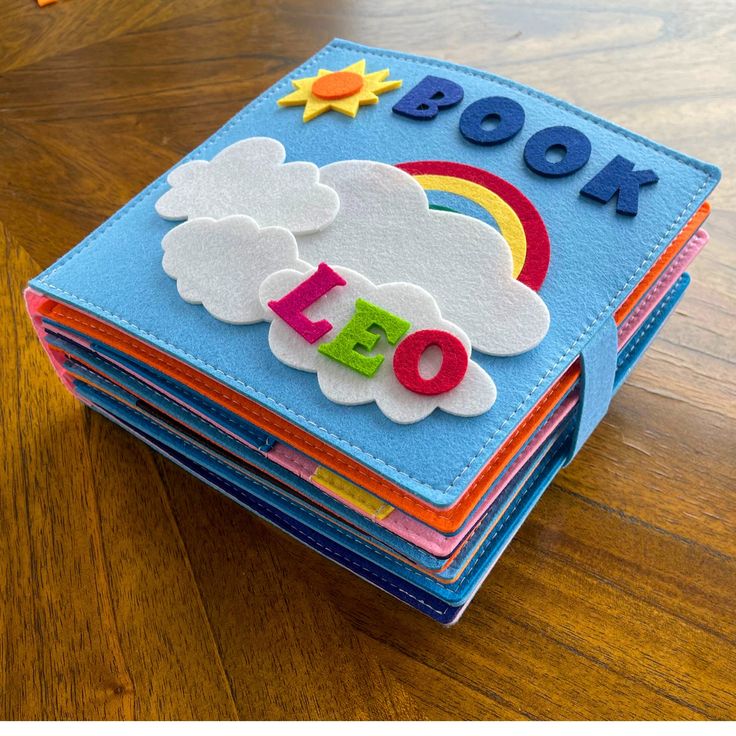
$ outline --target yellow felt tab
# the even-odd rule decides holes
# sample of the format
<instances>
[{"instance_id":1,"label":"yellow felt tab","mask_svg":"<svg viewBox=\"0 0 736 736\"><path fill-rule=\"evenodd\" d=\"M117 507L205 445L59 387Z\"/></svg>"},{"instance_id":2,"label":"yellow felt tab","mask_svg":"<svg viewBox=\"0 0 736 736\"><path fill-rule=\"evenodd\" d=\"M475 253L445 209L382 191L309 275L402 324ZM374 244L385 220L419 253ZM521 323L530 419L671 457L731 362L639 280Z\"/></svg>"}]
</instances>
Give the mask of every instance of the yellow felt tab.
<instances>
[{"instance_id":1,"label":"yellow felt tab","mask_svg":"<svg viewBox=\"0 0 736 736\"><path fill-rule=\"evenodd\" d=\"M347 502L377 519L383 520L395 509L370 493L330 471L320 466L313 475L311 479L328 489Z\"/></svg>"},{"instance_id":2,"label":"yellow felt tab","mask_svg":"<svg viewBox=\"0 0 736 736\"><path fill-rule=\"evenodd\" d=\"M492 216L511 249L514 269L513 274L515 279L521 271L525 262L527 249L526 238L523 226L517 215L509 205L495 193L474 182L458 178L453 176L421 174L414 177L425 190L433 190L446 192L467 198L481 206Z\"/></svg>"}]
</instances>

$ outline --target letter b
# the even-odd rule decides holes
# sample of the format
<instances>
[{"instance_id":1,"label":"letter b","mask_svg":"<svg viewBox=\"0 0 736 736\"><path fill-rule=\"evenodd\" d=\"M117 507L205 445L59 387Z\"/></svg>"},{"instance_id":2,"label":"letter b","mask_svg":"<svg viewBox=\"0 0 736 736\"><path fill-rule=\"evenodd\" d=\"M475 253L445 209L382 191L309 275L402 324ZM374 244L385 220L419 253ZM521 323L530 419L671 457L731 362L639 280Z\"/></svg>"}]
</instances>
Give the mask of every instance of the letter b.
<instances>
[{"instance_id":1,"label":"letter b","mask_svg":"<svg viewBox=\"0 0 736 736\"><path fill-rule=\"evenodd\" d=\"M462 101L464 94L463 88L458 84L447 79L428 75L413 88L392 107L394 113L416 120L430 120L437 116L440 110L452 107Z\"/></svg>"}]
</instances>

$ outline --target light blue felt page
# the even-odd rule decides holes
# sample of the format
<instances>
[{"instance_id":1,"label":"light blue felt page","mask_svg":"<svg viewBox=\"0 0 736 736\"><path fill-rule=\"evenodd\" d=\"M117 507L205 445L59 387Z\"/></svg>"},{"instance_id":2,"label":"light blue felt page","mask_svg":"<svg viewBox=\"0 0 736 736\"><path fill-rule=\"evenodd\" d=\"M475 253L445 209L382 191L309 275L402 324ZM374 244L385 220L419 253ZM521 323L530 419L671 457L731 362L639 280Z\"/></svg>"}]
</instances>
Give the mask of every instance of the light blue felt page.
<instances>
[{"instance_id":1,"label":"light blue felt page","mask_svg":"<svg viewBox=\"0 0 736 736\"><path fill-rule=\"evenodd\" d=\"M551 312L550 332L536 349L515 358L472 357L494 377L499 397L490 412L475 418L459 418L440 411L413 425L395 425L374 406L346 407L331 403L321 395L315 376L286 367L274 358L267 346L267 325L231 326L214 319L201 307L184 303L161 266L161 239L174 224L163 220L154 211L155 200L168 189L163 175L68 254L33 281L32 287L90 312L167 351L275 411L428 502L441 507L451 506L549 385L565 370L600 324L611 314L718 182L718 169L660 146L546 95L490 74L449 64L336 40L258 98L185 159L210 158L236 140L262 134L279 139L286 147L288 160L308 160L320 165L354 157L393 163L431 158L465 163L489 170L522 190L540 212L551 238L551 270L540 292ZM364 57L369 71L390 67L391 77L405 80L402 90L385 93L377 105L361 108L355 119L331 111L304 125L301 108L279 108L275 101L292 89L290 80L315 74L319 68L338 70ZM529 172L522 160L523 147L531 134L550 125L568 125L584 132L593 145L590 160L581 171L561 179L548 179ZM482 148L464 140L457 123L466 104L492 94L515 98L525 109L526 121L521 133L503 145ZM654 168L660 182L642 189L637 217L618 216L612 201L605 206L578 195L580 188L617 154L636 162L636 169ZM424 123L393 114L391 106L428 73L461 83L466 93L463 103Z\"/></svg>"}]
</instances>

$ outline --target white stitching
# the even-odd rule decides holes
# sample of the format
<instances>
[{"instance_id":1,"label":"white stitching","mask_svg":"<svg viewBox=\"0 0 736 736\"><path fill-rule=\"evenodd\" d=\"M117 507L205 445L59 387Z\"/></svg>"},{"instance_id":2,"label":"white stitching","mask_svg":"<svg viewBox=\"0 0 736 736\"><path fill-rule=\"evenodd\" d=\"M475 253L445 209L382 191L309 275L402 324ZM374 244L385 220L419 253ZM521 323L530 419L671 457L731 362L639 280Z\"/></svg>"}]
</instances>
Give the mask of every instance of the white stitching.
<instances>
[{"instance_id":1,"label":"white stitching","mask_svg":"<svg viewBox=\"0 0 736 736\"><path fill-rule=\"evenodd\" d=\"M262 449L254 444L241 438L236 438L220 429L213 424L197 414L190 408L172 400L159 391L148 386L132 375L126 373L127 379L132 381L137 387L156 393L159 400L163 402L165 406L173 407L182 411L209 427L219 437L224 438L229 442L235 442L238 446L242 445L251 451ZM87 374L129 394L139 400L150 403L148 400L122 385L117 383L107 376L89 368L75 356L69 355L74 364L74 368L67 368L71 374L78 373L80 378ZM227 418L223 417L223 421L227 422Z\"/></svg>"},{"instance_id":2,"label":"white stitching","mask_svg":"<svg viewBox=\"0 0 736 736\"><path fill-rule=\"evenodd\" d=\"M595 125L605 128L618 135L676 160L688 166L709 174L708 170L678 152L667 149L653 141L637 135L609 121L598 118L588 112L569 103L528 87L509 79L487 72L446 61L424 58L392 51L367 47L336 39L330 45L334 48L340 48L368 53L374 56L401 61L410 61L416 64L432 68L450 69L471 77L475 77L507 87L527 96L541 100L546 103L582 118Z\"/></svg>"},{"instance_id":3,"label":"white stitching","mask_svg":"<svg viewBox=\"0 0 736 736\"><path fill-rule=\"evenodd\" d=\"M414 482L420 487L447 495L504 428L525 406L546 380L575 348L603 318L613 311L613 305L643 269L712 179L708 170L687 159L648 140L636 137L606 121L596 119L586 112L536 91L519 86L509 80L442 62L411 58L414 63L429 67L450 68L460 73L490 80L546 102L614 132L619 135L706 174L704 181L629 278L594 319L546 371L521 402L472 456L444 489L415 477L353 444L241 380L190 354L183 349L151 333L96 304L50 283L49 279L63 266L93 244L101 234L162 185L164 177L132 200L90 236L83 246L70 252L57 263L55 268L38 280L52 290L71 298L81 305L88 306L109 317L117 323L134 328L140 334L188 358L200 366L205 367L250 391L273 406L319 430L342 447L354 450L381 466L392 470L400 476ZM350 49L373 56L406 60L405 56L383 51L377 51L340 41L330 44L264 93L260 98L239 113L207 141L182 159L177 165L206 150L240 120L266 102L288 83L291 77L311 65L334 48Z\"/></svg>"},{"instance_id":4,"label":"white stitching","mask_svg":"<svg viewBox=\"0 0 736 736\"><path fill-rule=\"evenodd\" d=\"M626 355L621 357L620 362L616 361L619 366L629 357L636 347L647 334L652 325L660 315L670 301L675 297L676 293L672 292L662 303L642 327L640 335L637 338L635 344L631 346ZM476 553L476 557L472 564L461 576L455 585L459 586L463 582L468 578L476 566L490 543L503 526L502 524L494 535L484 542ZM548 467L551 458L546 461L544 465L540 466L529 479L526 489L522 492L520 497L513 507L507 513L503 523L509 521L509 517L515 509L518 504L529 491L541 472ZM569 430L565 435L565 440L573 433ZM557 453L552 457L558 457ZM564 441L560 444L564 445Z\"/></svg>"},{"instance_id":5,"label":"white stitching","mask_svg":"<svg viewBox=\"0 0 736 736\"><path fill-rule=\"evenodd\" d=\"M649 334L649 330L667 306L678 293L675 289L677 282L671 287L671 291L668 295L650 316L645 323L640 329L640 333L631 344L626 346L625 353L617 360L617 366L621 367L628 358L635 350L642 340Z\"/></svg>"},{"instance_id":6,"label":"white stitching","mask_svg":"<svg viewBox=\"0 0 736 736\"><path fill-rule=\"evenodd\" d=\"M124 386L120 386L108 377L89 369L84 364L80 363L72 356L70 356L76 365L76 369L69 369L73 375L76 370L80 375L80 379L85 373L114 387L122 390L127 391ZM194 417L200 421L203 419L197 415L185 406L171 401L170 399L154 389L145 385L136 377L126 372L127 377L137 385L141 385L149 390L153 390L166 404L172 404L176 406ZM523 448L519 452L519 456L517 456L508 468L507 473L512 474L523 464L530 460L536 452L527 457L523 456ZM478 535L481 530L481 520L466 539L462 541L462 545L467 545ZM310 469L307 465L307 460L299 458L294 463L298 469L307 475ZM538 432L543 430L546 425L552 420L553 417L551 413L537 429ZM230 437L212 425L208 425L216 432L229 438ZM315 483L319 486L319 481L314 481L311 477L306 479ZM135 406L127 404L132 410L137 411ZM489 512L491 507L484 512L484 517ZM120 398L115 395L114 398L124 403ZM372 518L375 523L375 516L365 518ZM174 383L170 381L166 382L170 385Z\"/></svg>"},{"instance_id":7,"label":"white stitching","mask_svg":"<svg viewBox=\"0 0 736 736\"><path fill-rule=\"evenodd\" d=\"M127 407L132 411L142 420L189 446L206 455L218 465L251 482L258 482L254 478L239 470L224 463L221 458L205 447L197 447L186 439L175 434L171 430L147 417L134 407ZM534 472L528 480L527 488L516 498L513 504L504 515L504 520L489 538L483 542L478 552L479 556L497 536L508 522L512 513L526 496L537 478L549 465L556 456L549 456ZM395 561L381 550L355 538L352 542L389 561ZM287 496L279 494L280 498L289 505L306 513L313 518L320 521L319 517L308 508L299 505ZM447 586L448 590L456 591L478 562L480 558L476 558L472 566L451 586ZM421 574L415 570L407 568L406 573L421 580ZM97 376L100 380L115 387L112 381L104 376ZM342 535L348 534L335 526L335 532ZM116 396L111 396L113 400L125 405L121 399ZM90 373L84 366L80 366L85 373Z\"/></svg>"},{"instance_id":8,"label":"white stitching","mask_svg":"<svg viewBox=\"0 0 736 736\"><path fill-rule=\"evenodd\" d=\"M273 440L268 433L254 425L255 430L245 425L247 420L242 420L242 425L226 413L226 410L213 402L208 402L203 410L205 413L210 412L221 421L232 428L238 439L246 439L245 443L261 452L265 452L272 447ZM155 379L170 390L181 392L185 397L195 405L202 397L181 384L159 372ZM173 400L159 392L163 398L197 417L201 421L208 421L207 419L193 412L178 400ZM119 368L117 370L122 370L131 378L150 390L156 390L133 374L131 370ZM256 447L255 443L250 443L248 437L255 440L259 434L267 439ZM208 422L215 430L212 420Z\"/></svg>"}]
</instances>

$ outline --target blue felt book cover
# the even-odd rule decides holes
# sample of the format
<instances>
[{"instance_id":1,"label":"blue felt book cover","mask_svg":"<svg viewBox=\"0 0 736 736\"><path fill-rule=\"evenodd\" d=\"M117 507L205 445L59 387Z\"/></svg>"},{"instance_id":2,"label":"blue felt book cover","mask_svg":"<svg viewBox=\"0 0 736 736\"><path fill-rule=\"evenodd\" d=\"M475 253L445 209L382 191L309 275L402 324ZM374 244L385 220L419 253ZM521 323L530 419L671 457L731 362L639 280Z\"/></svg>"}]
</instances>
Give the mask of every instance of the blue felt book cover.
<instances>
[{"instance_id":1,"label":"blue felt book cover","mask_svg":"<svg viewBox=\"0 0 736 736\"><path fill-rule=\"evenodd\" d=\"M707 197L720 178L717 168L666 148L547 95L492 74L447 63L335 40L244 108L233 119L30 284L37 290L85 310L156 346L267 407L425 501L439 507L452 505L543 393L588 348L593 422L610 396L594 394L613 369L604 348L611 344L612 314ZM428 347L435 362L436 381L418 369ZM249 254L233 268L233 254Z\"/></svg>"}]
</instances>

